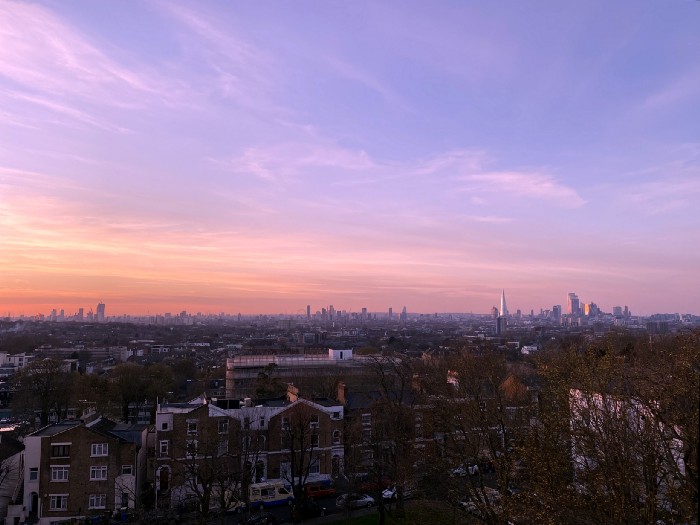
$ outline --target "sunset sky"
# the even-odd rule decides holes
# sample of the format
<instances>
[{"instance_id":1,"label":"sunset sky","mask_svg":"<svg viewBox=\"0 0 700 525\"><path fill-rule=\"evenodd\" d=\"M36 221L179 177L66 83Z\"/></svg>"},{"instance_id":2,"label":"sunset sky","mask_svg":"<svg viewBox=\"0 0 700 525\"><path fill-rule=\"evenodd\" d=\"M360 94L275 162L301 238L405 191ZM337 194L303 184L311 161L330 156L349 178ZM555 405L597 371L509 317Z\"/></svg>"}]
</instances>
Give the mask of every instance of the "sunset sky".
<instances>
[{"instance_id":1,"label":"sunset sky","mask_svg":"<svg viewBox=\"0 0 700 525\"><path fill-rule=\"evenodd\" d=\"M336 309L423 312L488 312L505 288L510 311L566 305L568 291L607 310L627 304L635 315L659 312L700 313L700 2L689 0L585 0L418 1L170 2L71 1L19 2L0 0L0 316L95 309L98 300L107 303L107 315L170 312L296 313L333 304Z\"/></svg>"}]
</instances>

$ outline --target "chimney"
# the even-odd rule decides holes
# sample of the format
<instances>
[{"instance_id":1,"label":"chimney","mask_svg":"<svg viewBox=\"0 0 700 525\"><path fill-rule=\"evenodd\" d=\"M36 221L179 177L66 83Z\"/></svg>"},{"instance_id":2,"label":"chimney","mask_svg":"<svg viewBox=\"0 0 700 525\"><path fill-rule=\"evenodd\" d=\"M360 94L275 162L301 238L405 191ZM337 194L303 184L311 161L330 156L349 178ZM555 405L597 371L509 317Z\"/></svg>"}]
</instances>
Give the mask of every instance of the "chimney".
<instances>
[{"instance_id":1,"label":"chimney","mask_svg":"<svg viewBox=\"0 0 700 525\"><path fill-rule=\"evenodd\" d=\"M345 406L347 405L346 394L346 385L343 381L339 381L338 384L337 400L343 405Z\"/></svg>"},{"instance_id":2,"label":"chimney","mask_svg":"<svg viewBox=\"0 0 700 525\"><path fill-rule=\"evenodd\" d=\"M293 383L288 383L287 388L287 400L290 402L294 402L298 400L299 394L299 389L292 384Z\"/></svg>"},{"instance_id":3,"label":"chimney","mask_svg":"<svg viewBox=\"0 0 700 525\"><path fill-rule=\"evenodd\" d=\"M244 398L244 407L252 407L252 398L248 397Z\"/></svg>"}]
</instances>

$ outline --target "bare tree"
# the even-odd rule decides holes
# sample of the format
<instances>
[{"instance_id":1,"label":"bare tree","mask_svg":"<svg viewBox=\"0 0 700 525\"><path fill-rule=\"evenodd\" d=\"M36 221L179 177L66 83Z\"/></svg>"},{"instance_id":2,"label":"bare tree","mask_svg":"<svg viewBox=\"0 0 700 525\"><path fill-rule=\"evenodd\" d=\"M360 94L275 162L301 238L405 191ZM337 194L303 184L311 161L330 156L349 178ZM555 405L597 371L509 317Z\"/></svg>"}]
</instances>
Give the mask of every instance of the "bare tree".
<instances>
[{"instance_id":1,"label":"bare tree","mask_svg":"<svg viewBox=\"0 0 700 525\"><path fill-rule=\"evenodd\" d=\"M242 430L239 420L226 416L220 415L216 417L199 417L196 433L186 439L180 440L173 446L173 457L176 463L173 475L173 484L181 486L179 503L181 510L195 510L200 523L207 523L210 519L218 517L222 520L226 512L232 510L240 511L247 500L247 488L254 476L253 470L260 452L260 442L257 431Z\"/></svg>"},{"instance_id":2,"label":"bare tree","mask_svg":"<svg viewBox=\"0 0 700 525\"><path fill-rule=\"evenodd\" d=\"M378 506L380 524L385 524L387 509L381 492L391 483L394 489L397 516L404 515L404 491L415 484L415 467L418 456L425 454L422 441L422 414L419 406L420 388L416 383L417 362L407 359L377 355L370 357L367 366L367 376L374 387L365 389L362 395L365 399L364 408L357 408L350 414L346 427L346 468L355 484L372 493Z\"/></svg>"},{"instance_id":3,"label":"bare tree","mask_svg":"<svg viewBox=\"0 0 700 525\"><path fill-rule=\"evenodd\" d=\"M33 417L34 413L38 413L41 428L48 425L51 414L55 414L58 419L62 419L66 417L71 397L72 373L66 371L62 360L53 358L45 358L32 361L12 377L12 388L20 394L13 396L12 407L15 412L27 416Z\"/></svg>"},{"instance_id":4,"label":"bare tree","mask_svg":"<svg viewBox=\"0 0 700 525\"><path fill-rule=\"evenodd\" d=\"M429 388L433 431L436 438L437 454L434 463L442 474L435 477L436 483L444 485L448 492L469 501L469 505L484 522L495 525L506 523L514 513L509 490L514 480L518 446L528 426L529 395L522 381L509 367L503 357L494 354L480 355L465 354L432 363L432 380L428 382ZM501 490L494 492L494 484Z\"/></svg>"},{"instance_id":5,"label":"bare tree","mask_svg":"<svg viewBox=\"0 0 700 525\"><path fill-rule=\"evenodd\" d=\"M319 411L303 400L298 400L281 414L280 429L284 458L287 468L282 470L281 474L283 478L289 482L292 487L295 498L300 500L304 499L304 486L307 482L313 465L318 461L316 450L318 449L320 436L319 432L320 420Z\"/></svg>"}]
</instances>

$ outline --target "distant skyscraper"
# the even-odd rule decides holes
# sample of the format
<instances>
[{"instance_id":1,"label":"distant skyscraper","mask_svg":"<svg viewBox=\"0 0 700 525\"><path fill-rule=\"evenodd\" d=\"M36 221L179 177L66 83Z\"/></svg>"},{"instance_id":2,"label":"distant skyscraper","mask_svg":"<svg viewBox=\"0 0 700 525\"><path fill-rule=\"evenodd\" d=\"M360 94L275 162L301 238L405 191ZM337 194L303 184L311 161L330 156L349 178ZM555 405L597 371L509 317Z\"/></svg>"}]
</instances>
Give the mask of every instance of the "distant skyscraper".
<instances>
[{"instance_id":1,"label":"distant skyscraper","mask_svg":"<svg viewBox=\"0 0 700 525\"><path fill-rule=\"evenodd\" d=\"M362 308L362 320L367 320L367 308Z\"/></svg>"},{"instance_id":2,"label":"distant skyscraper","mask_svg":"<svg viewBox=\"0 0 700 525\"><path fill-rule=\"evenodd\" d=\"M97 306L96 315L96 321L100 323L101 323L105 321L105 304L100 302Z\"/></svg>"},{"instance_id":3,"label":"distant skyscraper","mask_svg":"<svg viewBox=\"0 0 700 525\"><path fill-rule=\"evenodd\" d=\"M497 307L495 306L493 306L491 310L491 316L495 319L497 319L499 316L499 311Z\"/></svg>"},{"instance_id":4,"label":"distant skyscraper","mask_svg":"<svg viewBox=\"0 0 700 525\"><path fill-rule=\"evenodd\" d=\"M499 335L504 335L507 329L507 318L504 316L499 316L496 320L496 334Z\"/></svg>"},{"instance_id":5,"label":"distant skyscraper","mask_svg":"<svg viewBox=\"0 0 700 525\"><path fill-rule=\"evenodd\" d=\"M504 289L502 289L502 293L500 303L499 315L502 317L508 317L508 310L507 310L505 294Z\"/></svg>"},{"instance_id":6,"label":"distant skyscraper","mask_svg":"<svg viewBox=\"0 0 700 525\"><path fill-rule=\"evenodd\" d=\"M614 306L613 309L613 315L617 317L622 317L622 307L620 306Z\"/></svg>"},{"instance_id":7,"label":"distant skyscraper","mask_svg":"<svg viewBox=\"0 0 700 525\"><path fill-rule=\"evenodd\" d=\"M406 321L407 319L407 311L406 306L404 306L400 315L400 320L402 321Z\"/></svg>"},{"instance_id":8,"label":"distant skyscraper","mask_svg":"<svg viewBox=\"0 0 700 525\"><path fill-rule=\"evenodd\" d=\"M310 320L311 316L311 314L310 305L307 305L306 310L307 321L308 320Z\"/></svg>"},{"instance_id":9,"label":"distant skyscraper","mask_svg":"<svg viewBox=\"0 0 700 525\"><path fill-rule=\"evenodd\" d=\"M561 319L562 309L561 305L554 305L552 309L552 317L557 320Z\"/></svg>"},{"instance_id":10,"label":"distant skyscraper","mask_svg":"<svg viewBox=\"0 0 700 525\"><path fill-rule=\"evenodd\" d=\"M81 322L83 321L84 317L84 310L83 308L79 308L77 316L77 320Z\"/></svg>"},{"instance_id":11,"label":"distant skyscraper","mask_svg":"<svg viewBox=\"0 0 700 525\"><path fill-rule=\"evenodd\" d=\"M496 335L504 335L506 331L507 325L507 309L504 289L502 289L502 293L500 301L500 307L496 321Z\"/></svg>"},{"instance_id":12,"label":"distant skyscraper","mask_svg":"<svg viewBox=\"0 0 700 525\"><path fill-rule=\"evenodd\" d=\"M389 320L393 320L393 309L394 308L390 307L388 309L388 316Z\"/></svg>"},{"instance_id":13,"label":"distant skyscraper","mask_svg":"<svg viewBox=\"0 0 700 525\"><path fill-rule=\"evenodd\" d=\"M569 315L576 316L580 315L580 305L578 296L572 292L567 295L567 312Z\"/></svg>"}]
</instances>

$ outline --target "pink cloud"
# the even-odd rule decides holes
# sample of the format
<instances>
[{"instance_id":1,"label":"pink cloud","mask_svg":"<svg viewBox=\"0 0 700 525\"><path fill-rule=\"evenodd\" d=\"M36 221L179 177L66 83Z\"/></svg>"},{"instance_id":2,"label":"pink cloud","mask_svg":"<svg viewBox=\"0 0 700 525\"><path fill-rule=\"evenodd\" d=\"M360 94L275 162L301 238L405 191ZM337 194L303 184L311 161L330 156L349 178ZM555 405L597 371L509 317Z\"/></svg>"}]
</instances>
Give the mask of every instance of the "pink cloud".
<instances>
[{"instance_id":1,"label":"pink cloud","mask_svg":"<svg viewBox=\"0 0 700 525\"><path fill-rule=\"evenodd\" d=\"M473 194L503 194L523 198L531 198L548 201L558 206L568 208L576 208L584 205L586 201L571 187L559 182L551 176L538 173L511 171L507 172L489 172L462 176L458 178L465 183L462 190Z\"/></svg>"}]
</instances>

